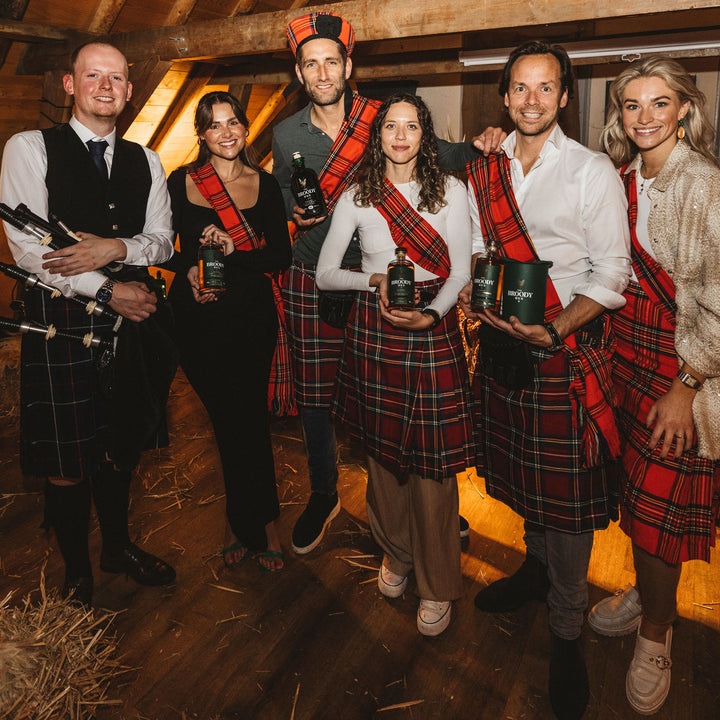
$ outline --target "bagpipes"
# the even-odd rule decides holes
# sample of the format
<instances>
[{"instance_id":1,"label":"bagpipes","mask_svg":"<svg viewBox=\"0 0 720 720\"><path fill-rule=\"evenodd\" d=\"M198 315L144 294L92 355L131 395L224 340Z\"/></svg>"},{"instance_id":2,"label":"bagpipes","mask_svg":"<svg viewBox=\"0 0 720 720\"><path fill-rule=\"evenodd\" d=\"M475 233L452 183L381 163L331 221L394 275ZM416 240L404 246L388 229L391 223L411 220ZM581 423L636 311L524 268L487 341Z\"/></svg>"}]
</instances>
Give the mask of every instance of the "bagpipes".
<instances>
[{"instance_id":1,"label":"bagpipes","mask_svg":"<svg viewBox=\"0 0 720 720\"><path fill-rule=\"evenodd\" d=\"M47 221L31 211L25 204L21 203L13 210L4 203L0 203L0 218L22 231L37 239L40 245L46 246L53 251L71 246L82 240L51 212ZM113 262L98 270L106 275L117 272L122 267L121 263Z\"/></svg>"},{"instance_id":2,"label":"bagpipes","mask_svg":"<svg viewBox=\"0 0 720 720\"><path fill-rule=\"evenodd\" d=\"M80 342L87 348L97 348L104 350L114 351L116 337L110 338L96 336L92 333L83 333L66 330L59 330L53 325L45 326L39 323L26 321L17 321L0 316L0 329L12 332L18 332L22 334L34 333L44 335L47 342L56 337L67 341Z\"/></svg>"}]
</instances>

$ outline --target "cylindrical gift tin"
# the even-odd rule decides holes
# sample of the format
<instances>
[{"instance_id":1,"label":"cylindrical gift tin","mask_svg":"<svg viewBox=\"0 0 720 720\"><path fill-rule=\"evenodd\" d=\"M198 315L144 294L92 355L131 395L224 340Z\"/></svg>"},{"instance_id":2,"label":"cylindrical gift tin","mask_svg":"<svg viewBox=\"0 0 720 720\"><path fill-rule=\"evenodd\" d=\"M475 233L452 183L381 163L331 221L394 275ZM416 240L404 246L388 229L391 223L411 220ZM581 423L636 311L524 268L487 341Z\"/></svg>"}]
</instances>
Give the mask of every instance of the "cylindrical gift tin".
<instances>
[{"instance_id":1,"label":"cylindrical gift tin","mask_svg":"<svg viewBox=\"0 0 720 720\"><path fill-rule=\"evenodd\" d=\"M508 320L512 316L516 316L523 324L542 324L544 320L544 315L548 274L549 269L553 263L549 261L522 262L504 257L503 262L503 269L502 308L501 315L503 319Z\"/></svg>"}]
</instances>

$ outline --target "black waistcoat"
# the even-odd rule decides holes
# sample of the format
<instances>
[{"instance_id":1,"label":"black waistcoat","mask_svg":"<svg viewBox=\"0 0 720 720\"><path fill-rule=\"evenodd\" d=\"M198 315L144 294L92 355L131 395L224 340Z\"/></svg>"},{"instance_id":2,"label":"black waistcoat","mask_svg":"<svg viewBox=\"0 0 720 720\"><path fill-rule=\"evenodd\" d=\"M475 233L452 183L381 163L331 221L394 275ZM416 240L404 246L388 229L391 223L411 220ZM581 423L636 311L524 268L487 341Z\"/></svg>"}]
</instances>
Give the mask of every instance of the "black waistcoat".
<instances>
[{"instance_id":1,"label":"black waistcoat","mask_svg":"<svg viewBox=\"0 0 720 720\"><path fill-rule=\"evenodd\" d=\"M53 128L42 130L47 152L47 168L46 182L49 198L49 209L74 231L90 232L102 237L131 237L143 231L147 202L151 187L151 173L144 150L140 145L117 138L115 144L111 174L107 184L101 177L86 147L68 123Z\"/></svg>"}]
</instances>

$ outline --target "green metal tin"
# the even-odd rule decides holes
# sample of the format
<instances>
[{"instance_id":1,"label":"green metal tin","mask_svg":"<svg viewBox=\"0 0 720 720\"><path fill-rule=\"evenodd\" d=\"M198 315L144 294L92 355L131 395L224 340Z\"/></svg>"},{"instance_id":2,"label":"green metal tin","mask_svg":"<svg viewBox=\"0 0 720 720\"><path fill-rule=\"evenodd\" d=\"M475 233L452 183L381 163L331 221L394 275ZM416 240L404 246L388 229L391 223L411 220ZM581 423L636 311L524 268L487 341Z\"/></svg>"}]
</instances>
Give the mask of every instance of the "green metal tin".
<instances>
[{"instance_id":1,"label":"green metal tin","mask_svg":"<svg viewBox=\"0 0 720 720\"><path fill-rule=\"evenodd\" d=\"M543 323L547 288L548 272L553 262L546 261L522 262L507 258L503 258L503 267L502 309L501 314L503 319L508 320L512 316L516 316L522 323L530 325Z\"/></svg>"}]
</instances>

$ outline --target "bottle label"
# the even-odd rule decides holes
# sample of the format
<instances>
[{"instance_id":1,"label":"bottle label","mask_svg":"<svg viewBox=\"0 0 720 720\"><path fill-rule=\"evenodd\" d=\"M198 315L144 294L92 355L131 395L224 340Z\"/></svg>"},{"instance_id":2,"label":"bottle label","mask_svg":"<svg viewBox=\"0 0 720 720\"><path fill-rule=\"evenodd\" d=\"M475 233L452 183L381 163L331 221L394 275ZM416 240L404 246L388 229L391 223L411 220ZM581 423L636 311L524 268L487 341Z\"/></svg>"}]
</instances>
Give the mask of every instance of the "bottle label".
<instances>
[{"instance_id":1,"label":"bottle label","mask_svg":"<svg viewBox=\"0 0 720 720\"><path fill-rule=\"evenodd\" d=\"M498 304L500 289L501 265L490 265L481 261L477 261L475 268L472 287L471 306L472 310L491 309L496 309Z\"/></svg>"},{"instance_id":2,"label":"bottle label","mask_svg":"<svg viewBox=\"0 0 720 720\"><path fill-rule=\"evenodd\" d=\"M411 309L415 307L415 293L414 272L414 268L404 265L394 265L389 268L388 273L388 303L390 309Z\"/></svg>"},{"instance_id":3,"label":"bottle label","mask_svg":"<svg viewBox=\"0 0 720 720\"><path fill-rule=\"evenodd\" d=\"M200 250L198 261L200 292L221 292L225 290L224 273L224 256L221 249L214 247L207 247Z\"/></svg>"}]
</instances>

